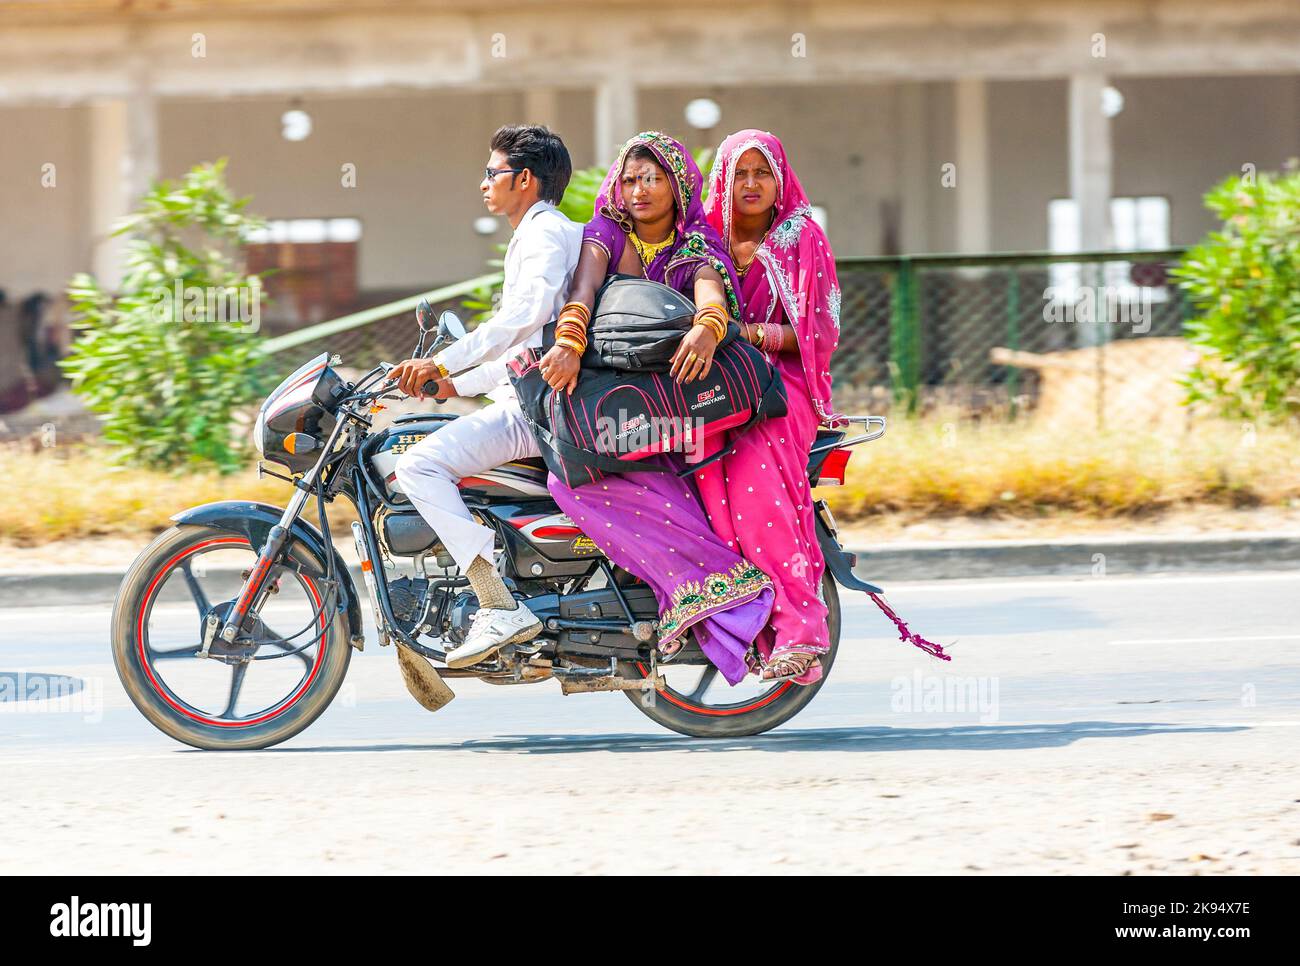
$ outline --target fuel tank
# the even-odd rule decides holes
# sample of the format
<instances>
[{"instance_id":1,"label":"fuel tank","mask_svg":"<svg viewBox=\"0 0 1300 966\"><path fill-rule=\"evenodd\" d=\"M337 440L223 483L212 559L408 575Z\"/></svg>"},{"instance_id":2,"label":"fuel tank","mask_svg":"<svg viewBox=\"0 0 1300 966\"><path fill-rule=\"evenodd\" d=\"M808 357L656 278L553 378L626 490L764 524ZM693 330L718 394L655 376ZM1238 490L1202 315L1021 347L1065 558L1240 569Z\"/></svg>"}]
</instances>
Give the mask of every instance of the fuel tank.
<instances>
[{"instance_id":1,"label":"fuel tank","mask_svg":"<svg viewBox=\"0 0 1300 966\"><path fill-rule=\"evenodd\" d=\"M444 427L457 417L450 414L419 414L412 417L400 417L391 427L376 434L379 440L368 444L369 459L376 481L381 481L388 499L398 502L407 499L396 478L396 465L399 457L429 435ZM505 500L550 496L546 487L547 471L542 458L536 457L510 462L479 474L463 478L458 485L464 496Z\"/></svg>"},{"instance_id":2,"label":"fuel tank","mask_svg":"<svg viewBox=\"0 0 1300 966\"><path fill-rule=\"evenodd\" d=\"M547 470L541 457L511 462L461 480L458 488L485 524L493 525L503 536L505 550L521 576L560 576L585 569L601 551L567 516L559 511L546 487ZM440 430L457 417L449 414L421 414L399 418L391 427L376 434L365 446L371 475L398 508L382 510L377 520L386 547L395 555L410 556L434 549L439 538L413 507L400 509L410 504L396 477L396 464L401 455L429 435Z\"/></svg>"}]
</instances>

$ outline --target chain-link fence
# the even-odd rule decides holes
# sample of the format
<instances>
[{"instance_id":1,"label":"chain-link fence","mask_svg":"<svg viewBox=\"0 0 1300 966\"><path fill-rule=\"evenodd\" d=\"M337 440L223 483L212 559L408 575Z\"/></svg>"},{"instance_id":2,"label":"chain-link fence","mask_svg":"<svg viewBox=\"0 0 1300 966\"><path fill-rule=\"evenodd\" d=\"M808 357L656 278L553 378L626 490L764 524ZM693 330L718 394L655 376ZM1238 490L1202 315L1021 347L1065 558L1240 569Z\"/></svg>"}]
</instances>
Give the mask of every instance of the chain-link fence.
<instances>
[{"instance_id":1,"label":"chain-link fence","mask_svg":"<svg viewBox=\"0 0 1300 966\"><path fill-rule=\"evenodd\" d=\"M339 355L345 367L366 370L381 361L396 362L409 358L419 336L413 309L422 298L427 298L437 311L452 310L465 321L473 314L465 308L466 301L480 295L487 296L499 276L491 275L367 308L342 318L278 335L267 341L266 349L274 356L275 367L286 372L324 351Z\"/></svg>"},{"instance_id":2,"label":"chain-link fence","mask_svg":"<svg viewBox=\"0 0 1300 966\"><path fill-rule=\"evenodd\" d=\"M837 264L842 300L840 342L832 362L836 408L841 411L935 411L975 417L1032 418L1075 427L1159 426L1183 419L1178 380L1193 361L1181 333L1188 306L1167 272L1183 250L1056 255L1030 254L841 259ZM378 360L397 361L407 356L417 337L412 312L419 295L277 339L277 363L287 367L326 349L342 356L345 365L366 369ZM472 290L483 293L484 279L431 292L436 305L469 317L462 305Z\"/></svg>"},{"instance_id":3,"label":"chain-link fence","mask_svg":"<svg viewBox=\"0 0 1300 966\"><path fill-rule=\"evenodd\" d=\"M1074 426L1153 425L1182 419L1179 380L1193 359L1181 334L1189 307L1168 273L1183 251L1048 255L936 256L839 260L837 267L842 294L841 337L832 365L837 409L904 407L920 413L943 407L970 416L1031 417Z\"/></svg>"}]
</instances>

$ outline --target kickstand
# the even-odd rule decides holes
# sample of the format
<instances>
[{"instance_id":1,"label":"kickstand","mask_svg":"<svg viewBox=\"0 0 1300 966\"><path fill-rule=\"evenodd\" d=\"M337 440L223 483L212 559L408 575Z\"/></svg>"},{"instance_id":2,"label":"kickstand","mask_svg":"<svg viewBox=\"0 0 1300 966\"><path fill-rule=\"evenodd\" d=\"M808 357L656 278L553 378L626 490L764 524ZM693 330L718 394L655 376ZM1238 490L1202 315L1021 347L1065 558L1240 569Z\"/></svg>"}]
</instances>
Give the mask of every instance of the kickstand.
<instances>
[{"instance_id":1,"label":"kickstand","mask_svg":"<svg viewBox=\"0 0 1300 966\"><path fill-rule=\"evenodd\" d=\"M644 708L655 708L658 688L653 685L658 679L658 649L657 646L651 648L650 674L649 679L651 683L651 687L642 691L640 698L640 705Z\"/></svg>"}]
</instances>

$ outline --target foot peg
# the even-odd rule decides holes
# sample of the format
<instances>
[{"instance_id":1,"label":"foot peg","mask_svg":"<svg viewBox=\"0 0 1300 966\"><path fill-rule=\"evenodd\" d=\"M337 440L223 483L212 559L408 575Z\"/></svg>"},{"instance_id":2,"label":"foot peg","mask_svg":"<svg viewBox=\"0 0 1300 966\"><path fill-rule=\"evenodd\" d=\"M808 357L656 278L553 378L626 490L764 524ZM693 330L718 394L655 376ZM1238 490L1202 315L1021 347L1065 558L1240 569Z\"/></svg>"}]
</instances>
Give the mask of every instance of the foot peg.
<instances>
[{"instance_id":1,"label":"foot peg","mask_svg":"<svg viewBox=\"0 0 1300 966\"><path fill-rule=\"evenodd\" d=\"M664 683L656 668L650 676L643 678L626 678L617 676L617 659L611 658L608 667L556 667L552 669L554 676L560 681L562 694L586 693L608 691L640 691L652 697Z\"/></svg>"},{"instance_id":2,"label":"foot peg","mask_svg":"<svg viewBox=\"0 0 1300 966\"><path fill-rule=\"evenodd\" d=\"M454 699L455 694L443 680L429 661L400 643L397 648L398 660L403 680L409 692L422 707L431 712L436 712Z\"/></svg>"}]
</instances>

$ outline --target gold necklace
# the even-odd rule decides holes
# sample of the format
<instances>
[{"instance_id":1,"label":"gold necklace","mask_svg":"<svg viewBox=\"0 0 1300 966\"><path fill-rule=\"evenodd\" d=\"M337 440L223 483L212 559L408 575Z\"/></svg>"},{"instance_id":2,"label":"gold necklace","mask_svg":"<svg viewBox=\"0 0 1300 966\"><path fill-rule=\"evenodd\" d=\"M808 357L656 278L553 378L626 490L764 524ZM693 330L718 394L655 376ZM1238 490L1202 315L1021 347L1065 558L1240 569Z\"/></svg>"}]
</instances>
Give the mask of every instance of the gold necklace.
<instances>
[{"instance_id":1,"label":"gold necklace","mask_svg":"<svg viewBox=\"0 0 1300 966\"><path fill-rule=\"evenodd\" d=\"M734 246L729 246L730 253L735 267L738 278L743 279L749 270L756 256L757 251L765 241L767 235L775 223L775 207L772 207L769 221L769 225L755 246L754 251L749 260L742 265L739 262L735 254Z\"/></svg>"},{"instance_id":2,"label":"gold necklace","mask_svg":"<svg viewBox=\"0 0 1300 966\"><path fill-rule=\"evenodd\" d=\"M650 243L645 242L633 231L630 236L634 246L643 264L648 266L660 252L672 245L675 240L675 228L662 242Z\"/></svg>"}]
</instances>

